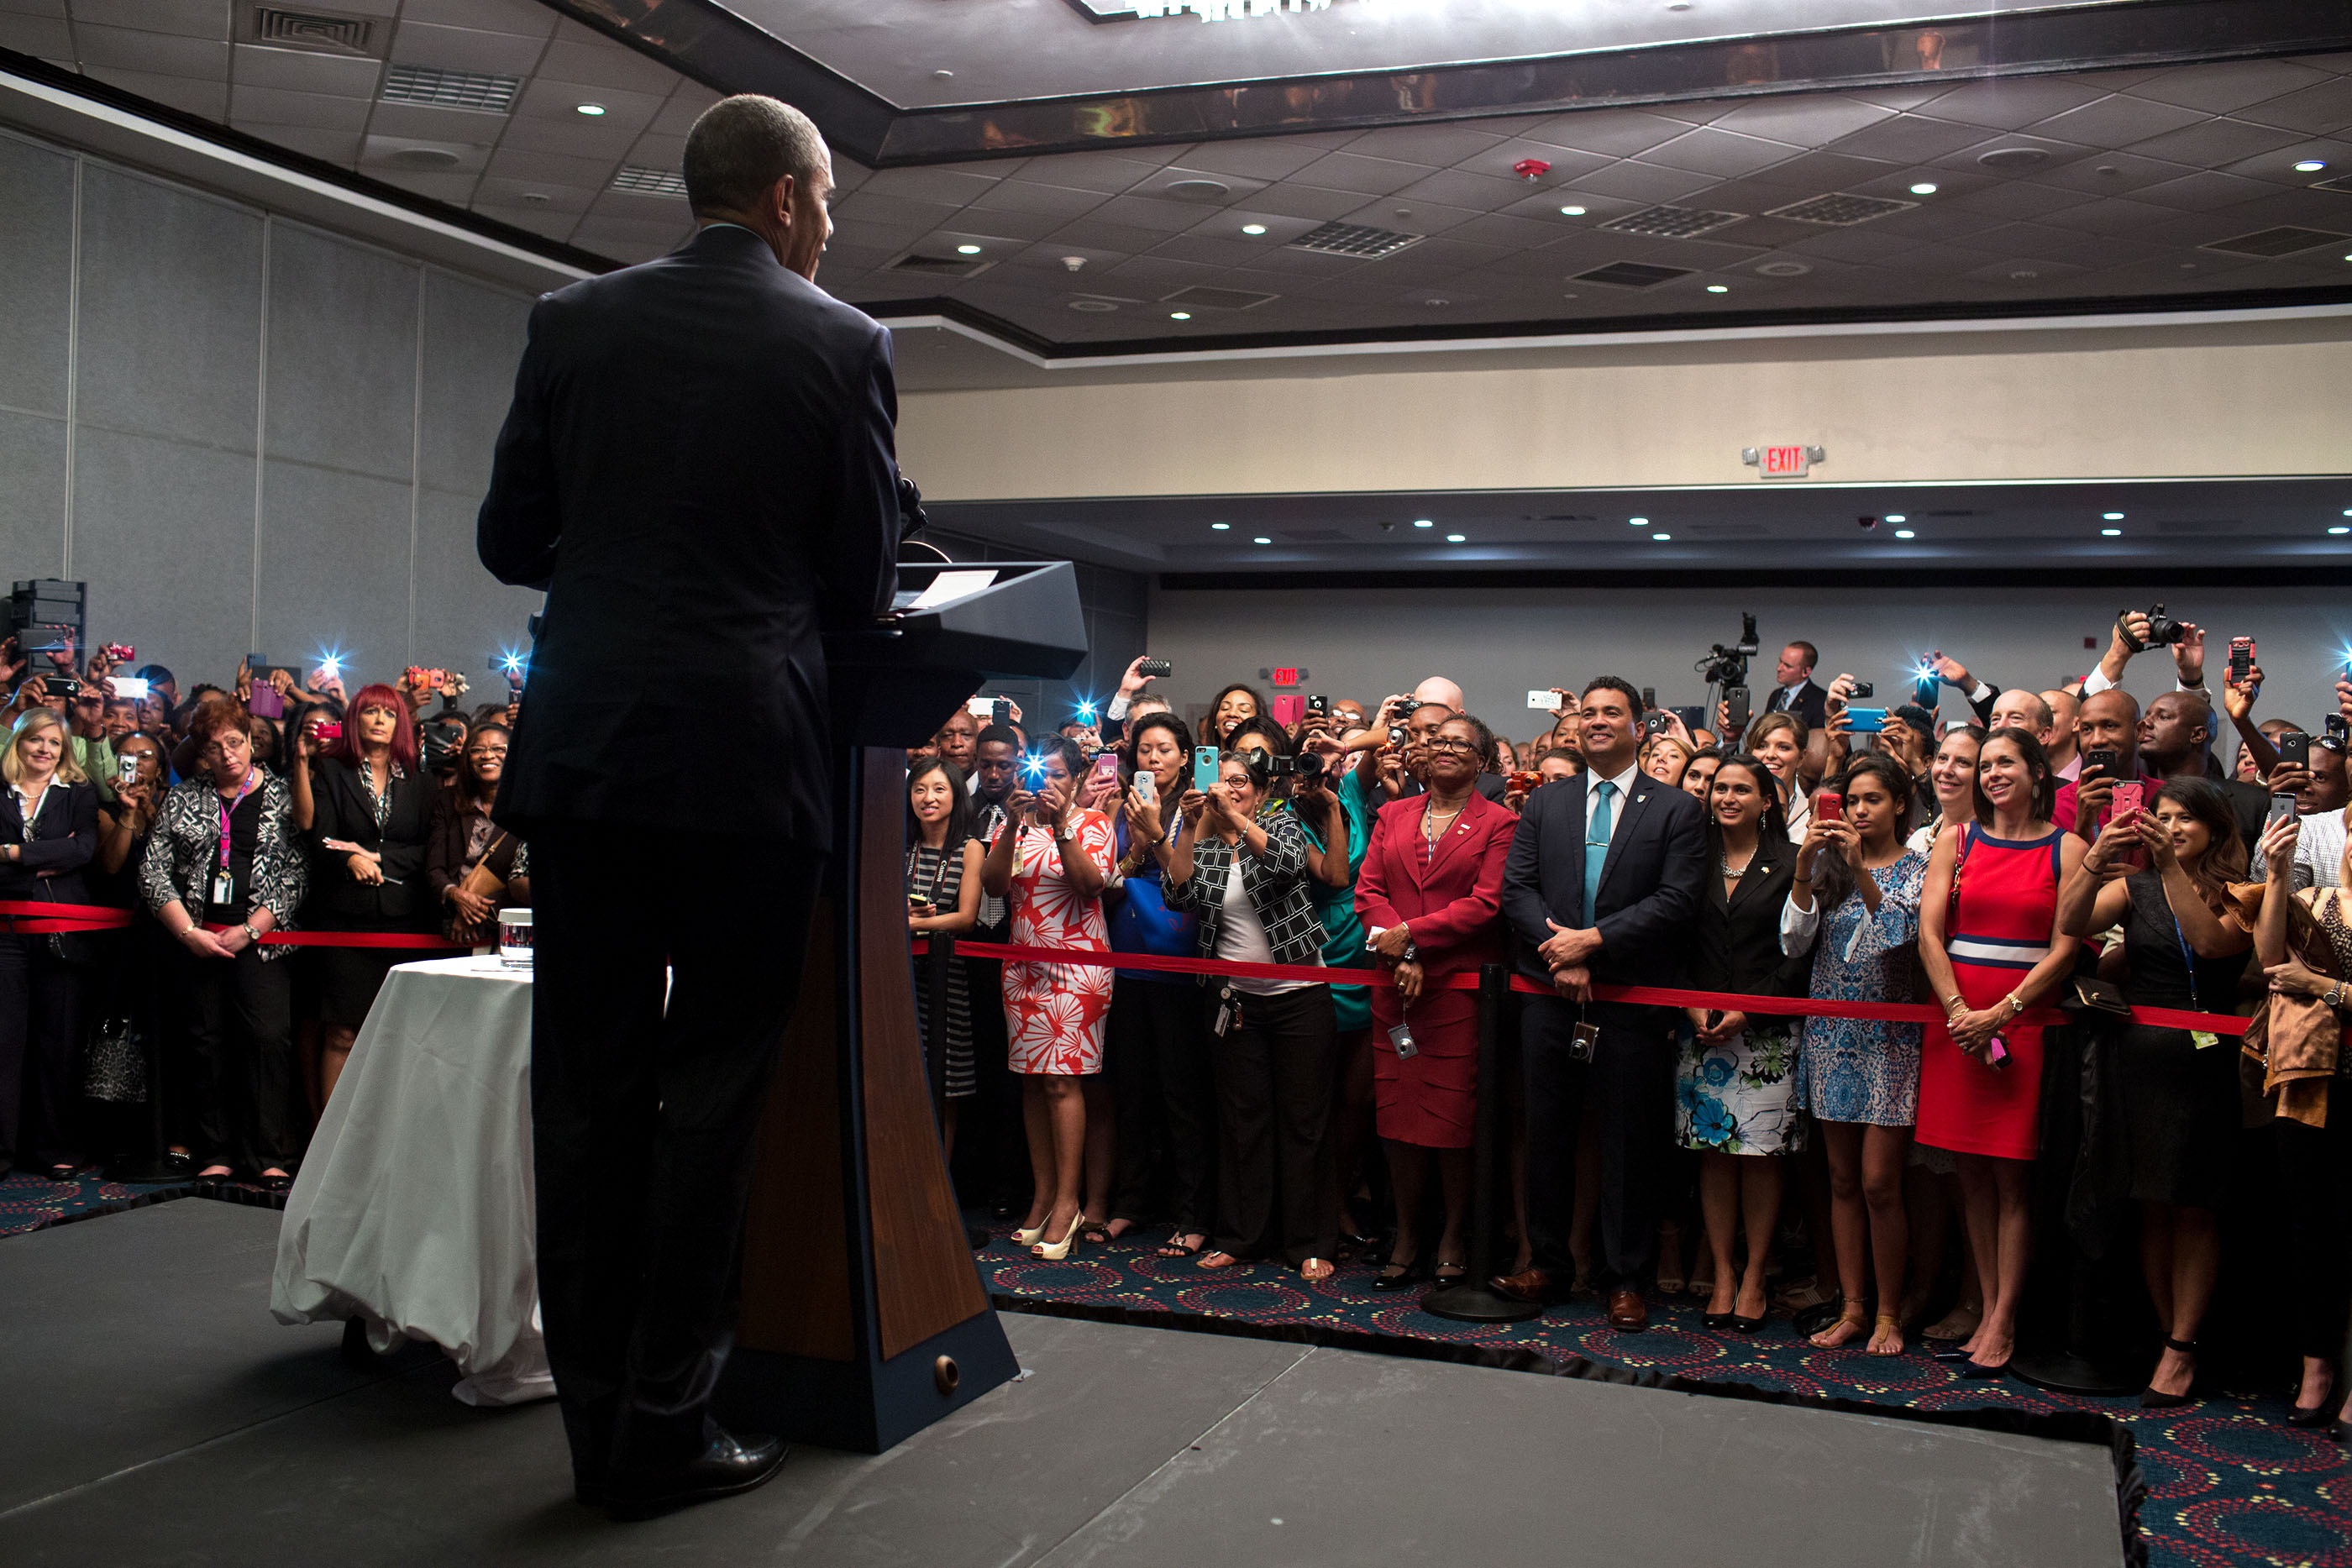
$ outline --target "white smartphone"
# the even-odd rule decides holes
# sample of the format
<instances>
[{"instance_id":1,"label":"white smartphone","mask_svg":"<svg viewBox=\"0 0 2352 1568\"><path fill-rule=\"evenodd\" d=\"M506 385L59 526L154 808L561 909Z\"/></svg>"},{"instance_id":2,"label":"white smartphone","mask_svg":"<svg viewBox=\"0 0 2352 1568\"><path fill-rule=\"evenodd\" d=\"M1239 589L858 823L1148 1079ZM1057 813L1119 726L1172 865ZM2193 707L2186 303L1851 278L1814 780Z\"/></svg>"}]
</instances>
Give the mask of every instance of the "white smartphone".
<instances>
[{"instance_id":1,"label":"white smartphone","mask_svg":"<svg viewBox=\"0 0 2352 1568\"><path fill-rule=\"evenodd\" d=\"M1134 778L1133 788L1139 799L1146 804L1155 804L1157 800L1156 778L1149 771L1139 771Z\"/></svg>"},{"instance_id":2,"label":"white smartphone","mask_svg":"<svg viewBox=\"0 0 2352 1568\"><path fill-rule=\"evenodd\" d=\"M993 712L993 699L983 696L975 696L968 699L966 706L967 712L976 717L985 720L992 719Z\"/></svg>"},{"instance_id":3,"label":"white smartphone","mask_svg":"<svg viewBox=\"0 0 2352 1568\"><path fill-rule=\"evenodd\" d=\"M1559 703L1558 694L1549 689L1528 690L1527 696L1527 707L1531 710L1551 711Z\"/></svg>"}]
</instances>

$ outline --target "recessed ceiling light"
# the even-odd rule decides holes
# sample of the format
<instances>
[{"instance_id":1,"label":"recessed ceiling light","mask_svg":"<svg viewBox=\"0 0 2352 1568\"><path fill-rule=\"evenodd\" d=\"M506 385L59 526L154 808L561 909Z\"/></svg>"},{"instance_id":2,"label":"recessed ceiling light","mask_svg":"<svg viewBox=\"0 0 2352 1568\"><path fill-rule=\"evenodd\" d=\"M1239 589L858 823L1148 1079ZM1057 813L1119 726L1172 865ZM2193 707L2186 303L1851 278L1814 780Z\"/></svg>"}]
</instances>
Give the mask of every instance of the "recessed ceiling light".
<instances>
[{"instance_id":1,"label":"recessed ceiling light","mask_svg":"<svg viewBox=\"0 0 2352 1568\"><path fill-rule=\"evenodd\" d=\"M1570 204L1562 206L1559 210L1563 215L1573 216L1586 215L1587 209L1584 205Z\"/></svg>"},{"instance_id":2,"label":"recessed ceiling light","mask_svg":"<svg viewBox=\"0 0 2352 1568\"><path fill-rule=\"evenodd\" d=\"M1928 182L1913 183L1909 187L1911 193L1917 195L1931 195L1937 193L1938 187L1936 183Z\"/></svg>"},{"instance_id":3,"label":"recessed ceiling light","mask_svg":"<svg viewBox=\"0 0 2352 1568\"><path fill-rule=\"evenodd\" d=\"M1885 514L1884 520L1889 523L1899 524L1907 521L1907 516L1904 514Z\"/></svg>"},{"instance_id":4,"label":"recessed ceiling light","mask_svg":"<svg viewBox=\"0 0 2352 1568\"><path fill-rule=\"evenodd\" d=\"M2352 527L2339 525L2329 527L2326 531L2330 536L2339 536L2352 533Z\"/></svg>"},{"instance_id":5,"label":"recessed ceiling light","mask_svg":"<svg viewBox=\"0 0 2352 1568\"><path fill-rule=\"evenodd\" d=\"M1457 533L1446 535L1447 542L1459 544L1466 541L1466 536Z\"/></svg>"},{"instance_id":6,"label":"recessed ceiling light","mask_svg":"<svg viewBox=\"0 0 2352 1568\"><path fill-rule=\"evenodd\" d=\"M1264 235L1268 231L1265 225L1253 223L1243 225L1241 231L1245 235L1255 236Z\"/></svg>"},{"instance_id":7,"label":"recessed ceiling light","mask_svg":"<svg viewBox=\"0 0 2352 1568\"><path fill-rule=\"evenodd\" d=\"M1430 519L1415 519L1412 525L1417 528L1428 528L1433 527L1433 522ZM2346 515L2352 515L2351 511Z\"/></svg>"},{"instance_id":8,"label":"recessed ceiling light","mask_svg":"<svg viewBox=\"0 0 2352 1568\"><path fill-rule=\"evenodd\" d=\"M2119 528L2105 528L2100 530L2102 537L2120 537L2123 531Z\"/></svg>"},{"instance_id":9,"label":"recessed ceiling light","mask_svg":"<svg viewBox=\"0 0 2352 1568\"><path fill-rule=\"evenodd\" d=\"M1223 522L1213 522L1210 526L1214 531L1227 531L1230 528L1230 524Z\"/></svg>"},{"instance_id":10,"label":"recessed ceiling light","mask_svg":"<svg viewBox=\"0 0 2352 1568\"><path fill-rule=\"evenodd\" d=\"M1706 285L1706 291L1713 294L1724 294L1729 291L1728 287L1721 284Z\"/></svg>"},{"instance_id":11,"label":"recessed ceiling light","mask_svg":"<svg viewBox=\"0 0 2352 1568\"><path fill-rule=\"evenodd\" d=\"M2120 511L2106 511L2102 514L2103 519L2110 522L2123 520L2126 514Z\"/></svg>"},{"instance_id":12,"label":"recessed ceiling light","mask_svg":"<svg viewBox=\"0 0 2352 1568\"><path fill-rule=\"evenodd\" d=\"M2293 166L2295 171L2301 172L2315 172L2325 169L2326 165L2324 161L2314 159L2306 159L2295 162Z\"/></svg>"},{"instance_id":13,"label":"recessed ceiling light","mask_svg":"<svg viewBox=\"0 0 2352 1568\"><path fill-rule=\"evenodd\" d=\"M1254 537L1254 543L1259 545L1269 545L1271 541L1270 538L1264 536Z\"/></svg>"},{"instance_id":14,"label":"recessed ceiling light","mask_svg":"<svg viewBox=\"0 0 2352 1568\"><path fill-rule=\"evenodd\" d=\"M1667 532L1655 532L1651 535L1652 540L1659 542L1670 542L1672 536Z\"/></svg>"},{"instance_id":15,"label":"recessed ceiling light","mask_svg":"<svg viewBox=\"0 0 2352 1568\"><path fill-rule=\"evenodd\" d=\"M975 244L964 244L956 246L958 253L961 255L970 256L981 254L982 247Z\"/></svg>"},{"instance_id":16,"label":"recessed ceiling light","mask_svg":"<svg viewBox=\"0 0 2352 1568\"><path fill-rule=\"evenodd\" d=\"M1171 320L1184 321L1192 319L1191 312L1179 310L1171 313Z\"/></svg>"},{"instance_id":17,"label":"recessed ceiling light","mask_svg":"<svg viewBox=\"0 0 2352 1568\"><path fill-rule=\"evenodd\" d=\"M1916 538L1914 530L1905 528L1895 530L1895 537L1899 539L1908 540Z\"/></svg>"},{"instance_id":18,"label":"recessed ceiling light","mask_svg":"<svg viewBox=\"0 0 2352 1568\"><path fill-rule=\"evenodd\" d=\"M1628 517L1629 526L1644 527L1648 525L1649 519L1645 517Z\"/></svg>"},{"instance_id":19,"label":"recessed ceiling light","mask_svg":"<svg viewBox=\"0 0 2352 1568\"><path fill-rule=\"evenodd\" d=\"M582 102L576 106L577 112L584 116L600 117L606 113L605 106L592 102Z\"/></svg>"},{"instance_id":20,"label":"recessed ceiling light","mask_svg":"<svg viewBox=\"0 0 2352 1568\"><path fill-rule=\"evenodd\" d=\"M936 79L952 79L954 74L951 68L941 68L936 69L932 74Z\"/></svg>"}]
</instances>

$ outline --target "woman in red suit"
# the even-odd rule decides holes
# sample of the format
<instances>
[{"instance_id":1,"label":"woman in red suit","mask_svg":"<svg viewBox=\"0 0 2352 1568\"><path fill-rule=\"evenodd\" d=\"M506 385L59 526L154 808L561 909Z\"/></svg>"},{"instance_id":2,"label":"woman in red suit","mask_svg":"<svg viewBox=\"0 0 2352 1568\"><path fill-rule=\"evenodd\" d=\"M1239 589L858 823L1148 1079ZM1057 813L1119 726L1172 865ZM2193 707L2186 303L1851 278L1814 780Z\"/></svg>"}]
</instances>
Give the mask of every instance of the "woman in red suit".
<instances>
[{"instance_id":1,"label":"woman in red suit","mask_svg":"<svg viewBox=\"0 0 2352 1568\"><path fill-rule=\"evenodd\" d=\"M1375 1289L1396 1290L1433 1273L1416 1233L1433 1149L1437 1153L1446 1218L1436 1249L1435 1279L1447 1283L1465 1274L1465 1218L1471 1190L1470 1157L1476 1092L1476 992L1435 988L1435 979L1503 959L1499 896L1517 817L1475 789L1486 739L1477 720L1458 716L1445 721L1425 742L1426 794L1389 802L1379 811L1356 889L1356 906L1374 953L1395 971L1397 986L1372 988L1376 1127L1386 1145L1396 1199L1397 1232L1388 1265L1373 1281Z\"/></svg>"}]
</instances>

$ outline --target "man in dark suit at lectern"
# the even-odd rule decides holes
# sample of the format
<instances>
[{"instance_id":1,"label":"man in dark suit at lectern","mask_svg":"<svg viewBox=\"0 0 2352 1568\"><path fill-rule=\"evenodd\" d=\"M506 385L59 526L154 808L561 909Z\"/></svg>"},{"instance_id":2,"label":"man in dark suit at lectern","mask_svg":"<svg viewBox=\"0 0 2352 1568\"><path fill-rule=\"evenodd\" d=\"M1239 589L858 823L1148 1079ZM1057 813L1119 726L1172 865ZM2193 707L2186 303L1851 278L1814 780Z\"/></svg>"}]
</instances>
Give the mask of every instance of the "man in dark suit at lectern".
<instances>
[{"instance_id":1,"label":"man in dark suit at lectern","mask_svg":"<svg viewBox=\"0 0 2352 1568\"><path fill-rule=\"evenodd\" d=\"M791 1013L829 832L828 693L820 619L864 620L887 608L896 580L895 385L887 331L813 284L830 226L831 157L814 123L776 99L725 99L695 122L682 161L698 234L676 253L550 294L537 303L478 528L479 558L502 581L546 588L545 614L495 816L530 844L536 930L533 1097L540 1298L581 1501L632 1518L761 1485L783 1463L780 1441L721 1432L708 1409L731 1341L738 1252L763 1094ZM715 760L704 714L678 685L713 675L732 683L731 720Z\"/></svg>"},{"instance_id":2,"label":"man in dark suit at lectern","mask_svg":"<svg viewBox=\"0 0 2352 1568\"><path fill-rule=\"evenodd\" d=\"M1598 1286L1607 1296L1610 1326L1633 1333L1648 1326L1641 1283L1654 1260L1658 1189L1670 1145L1675 1014L1671 1009L1590 1000L1592 985L1677 986L1707 872L1703 811L1695 798L1642 774L1636 763L1643 704L1633 685L1612 675L1594 681L1582 693L1580 731L1586 771L1529 795L1507 862L1501 909L1517 939L1521 973L1552 988L1552 995L1528 998L1521 1019L1528 1150L1526 1180L1531 1267L1491 1282L1505 1296L1548 1302L1566 1298L1574 1271L1570 1250L1578 1133L1586 1095L1595 1097L1601 1149Z\"/></svg>"}]
</instances>

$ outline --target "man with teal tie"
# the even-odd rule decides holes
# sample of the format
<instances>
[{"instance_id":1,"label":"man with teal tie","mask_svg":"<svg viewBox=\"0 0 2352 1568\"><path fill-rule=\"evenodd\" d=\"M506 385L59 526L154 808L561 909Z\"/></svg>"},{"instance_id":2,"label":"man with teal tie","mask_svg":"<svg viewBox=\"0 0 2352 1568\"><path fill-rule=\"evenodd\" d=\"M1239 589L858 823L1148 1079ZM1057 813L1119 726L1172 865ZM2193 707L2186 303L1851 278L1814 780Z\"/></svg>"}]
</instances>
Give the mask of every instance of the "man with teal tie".
<instances>
[{"instance_id":1,"label":"man with teal tie","mask_svg":"<svg viewBox=\"0 0 2352 1568\"><path fill-rule=\"evenodd\" d=\"M1643 705L1635 687L1616 676L1596 679L1582 692L1579 724L1587 771L1537 789L1527 800L1508 859L1501 908L1517 940L1520 972L1552 988L1552 995L1527 998L1521 1019L1528 1133L1527 1192L1531 1267L1492 1281L1497 1291L1521 1300L1564 1300L1574 1273L1570 1249L1577 1138L1587 1094L1596 1097L1601 1168L1595 1284L1607 1297L1610 1325L1626 1333L1648 1326L1641 1288L1654 1263L1661 1175L1671 1135L1675 1012L1668 1009L1591 1000L1593 985L1676 986L1706 873L1704 817L1697 800L1640 773L1637 762ZM1580 1023L1598 1030L1580 1040Z\"/></svg>"}]
</instances>

